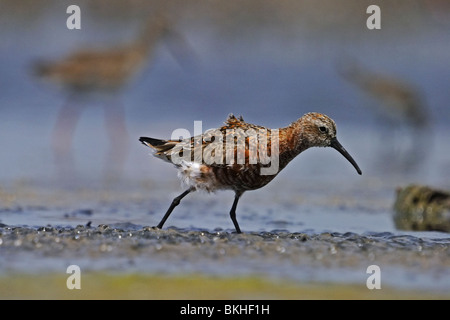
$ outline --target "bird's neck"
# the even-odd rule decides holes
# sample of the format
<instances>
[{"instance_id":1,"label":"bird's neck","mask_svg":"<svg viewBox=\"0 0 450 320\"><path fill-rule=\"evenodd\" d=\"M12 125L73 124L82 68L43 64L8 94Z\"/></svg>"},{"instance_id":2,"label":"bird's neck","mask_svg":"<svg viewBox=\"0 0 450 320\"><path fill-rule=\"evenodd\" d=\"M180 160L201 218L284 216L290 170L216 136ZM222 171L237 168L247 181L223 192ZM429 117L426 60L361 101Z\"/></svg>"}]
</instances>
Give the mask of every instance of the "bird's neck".
<instances>
[{"instance_id":1,"label":"bird's neck","mask_svg":"<svg viewBox=\"0 0 450 320\"><path fill-rule=\"evenodd\" d=\"M301 123L301 117L300 119L286 127L279 129L280 137L279 153L280 157L280 162L281 168L285 166L299 154L310 147L305 136L304 128Z\"/></svg>"}]
</instances>

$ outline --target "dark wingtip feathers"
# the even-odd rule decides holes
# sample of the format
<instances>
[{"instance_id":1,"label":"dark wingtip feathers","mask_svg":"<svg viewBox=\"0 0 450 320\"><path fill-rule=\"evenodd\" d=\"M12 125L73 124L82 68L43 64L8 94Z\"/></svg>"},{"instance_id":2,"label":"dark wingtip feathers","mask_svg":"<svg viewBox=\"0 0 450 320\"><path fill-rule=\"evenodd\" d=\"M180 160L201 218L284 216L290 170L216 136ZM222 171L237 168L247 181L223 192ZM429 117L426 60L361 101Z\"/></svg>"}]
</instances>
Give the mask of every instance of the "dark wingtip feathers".
<instances>
[{"instance_id":1,"label":"dark wingtip feathers","mask_svg":"<svg viewBox=\"0 0 450 320\"><path fill-rule=\"evenodd\" d=\"M166 143L167 141L159 139L157 139L146 137L140 137L139 140L141 143L147 146L154 146L152 147L160 146Z\"/></svg>"}]
</instances>

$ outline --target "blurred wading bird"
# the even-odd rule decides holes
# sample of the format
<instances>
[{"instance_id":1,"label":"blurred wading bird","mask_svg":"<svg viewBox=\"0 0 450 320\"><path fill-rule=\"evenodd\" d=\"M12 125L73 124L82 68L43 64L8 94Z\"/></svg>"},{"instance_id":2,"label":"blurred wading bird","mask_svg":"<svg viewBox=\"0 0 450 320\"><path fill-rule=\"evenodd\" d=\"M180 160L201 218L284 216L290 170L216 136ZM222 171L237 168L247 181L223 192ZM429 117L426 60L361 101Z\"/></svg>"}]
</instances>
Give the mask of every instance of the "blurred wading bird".
<instances>
[{"instance_id":1,"label":"blurred wading bird","mask_svg":"<svg viewBox=\"0 0 450 320\"><path fill-rule=\"evenodd\" d=\"M377 73L365 68L355 60L350 60L346 61L340 61L337 67L339 74L345 79L355 85L362 91L375 99L378 103L368 106L376 106L375 113L380 119L380 124L386 126L387 130L380 130L381 134L387 135L382 137L381 148L380 154L386 153L390 163L394 159L392 150L387 149L386 141L389 141L394 150L398 152L405 146L407 147L404 155L405 159L399 158L402 164L407 168L415 166L417 160L423 160L426 152L423 148L431 143L430 142L427 130L429 127L429 112L425 106L423 97L415 87L403 80ZM409 133L410 141L409 145L403 140L396 142L395 133L401 133L401 131L405 131Z\"/></svg>"},{"instance_id":2,"label":"blurred wading bird","mask_svg":"<svg viewBox=\"0 0 450 320\"><path fill-rule=\"evenodd\" d=\"M178 60L178 52L173 52L176 49L188 49L187 44L181 36L172 29L167 19L162 16L151 16L146 22L138 37L128 45L117 47L101 49L86 49L73 53L63 60L52 62L37 61L34 65L34 71L37 76L59 85L68 92L68 99L59 112L53 133L52 144L57 166L62 176L73 168L73 159L70 151L74 132L82 110L85 105L84 98L92 98L92 93L100 93L103 98L107 98L105 105L105 116L107 133L113 143L110 148L106 169L111 173L116 173L121 170L124 164L128 148L128 135L125 122L125 111L117 96L120 91L146 65L160 40L165 37L169 37L182 45L176 48L172 46L169 48Z\"/></svg>"},{"instance_id":3,"label":"blurred wading bird","mask_svg":"<svg viewBox=\"0 0 450 320\"><path fill-rule=\"evenodd\" d=\"M341 62L338 66L339 73L347 80L356 85L365 92L381 102L378 106L382 109L378 111L385 121L396 123L403 123L413 127L422 128L428 125L428 115L421 97L416 89L411 85L402 80L388 76L375 73L363 67L355 61L348 62Z\"/></svg>"},{"instance_id":4,"label":"blurred wading bird","mask_svg":"<svg viewBox=\"0 0 450 320\"><path fill-rule=\"evenodd\" d=\"M293 159L299 154L310 147L332 147L341 153L355 168L359 175L361 171L356 162L338 141L336 135L336 125L334 121L325 115L318 113L308 113L288 126L280 129L270 129L245 122L242 117L237 118L231 114L222 127L213 131L213 137L206 132L207 138L201 135L181 140L163 140L145 137L138 139L153 150L153 155L166 161L171 162L177 167L179 178L188 186L187 190L173 200L169 208L157 227L162 228L165 222L173 210L188 193L197 190L205 190L209 192L217 190L232 190L236 193L230 215L237 233L241 233L236 217L236 209L238 201L245 191L259 189L267 184ZM239 140L245 147L241 161L239 161ZM254 148L255 144L252 140L256 137L262 145L256 152ZM277 165L276 170L263 171L272 166L275 159ZM203 155L203 160L198 160L198 149ZM272 164L265 161L270 157ZM188 156L182 156L187 152ZM267 157L262 154L267 153Z\"/></svg>"}]
</instances>

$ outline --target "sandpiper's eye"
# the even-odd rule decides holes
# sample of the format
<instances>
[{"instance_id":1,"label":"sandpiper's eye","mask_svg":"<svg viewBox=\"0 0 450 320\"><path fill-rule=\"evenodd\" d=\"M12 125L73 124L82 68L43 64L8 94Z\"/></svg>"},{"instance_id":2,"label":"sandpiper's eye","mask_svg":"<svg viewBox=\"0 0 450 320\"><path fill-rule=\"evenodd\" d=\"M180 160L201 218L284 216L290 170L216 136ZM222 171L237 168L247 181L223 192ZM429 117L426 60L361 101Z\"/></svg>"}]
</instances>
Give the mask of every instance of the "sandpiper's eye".
<instances>
[{"instance_id":1,"label":"sandpiper's eye","mask_svg":"<svg viewBox=\"0 0 450 320\"><path fill-rule=\"evenodd\" d=\"M320 132L324 133L328 133L328 128L327 128L323 126L319 127Z\"/></svg>"}]
</instances>

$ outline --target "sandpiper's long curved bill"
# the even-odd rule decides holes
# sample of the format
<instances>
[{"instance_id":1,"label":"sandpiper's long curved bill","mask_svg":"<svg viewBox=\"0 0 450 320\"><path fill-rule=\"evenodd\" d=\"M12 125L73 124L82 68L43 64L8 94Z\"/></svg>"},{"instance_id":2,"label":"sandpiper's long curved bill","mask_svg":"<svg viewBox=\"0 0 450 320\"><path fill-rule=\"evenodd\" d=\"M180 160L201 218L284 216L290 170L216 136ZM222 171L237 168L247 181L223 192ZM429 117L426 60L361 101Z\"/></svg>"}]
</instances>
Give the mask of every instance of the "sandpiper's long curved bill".
<instances>
[{"instance_id":1,"label":"sandpiper's long curved bill","mask_svg":"<svg viewBox=\"0 0 450 320\"><path fill-rule=\"evenodd\" d=\"M345 157L354 167L360 176L363 173L355 161L342 145L341 145L337 139L338 138L333 138L331 141L331 142L330 146L335 149Z\"/></svg>"}]
</instances>

